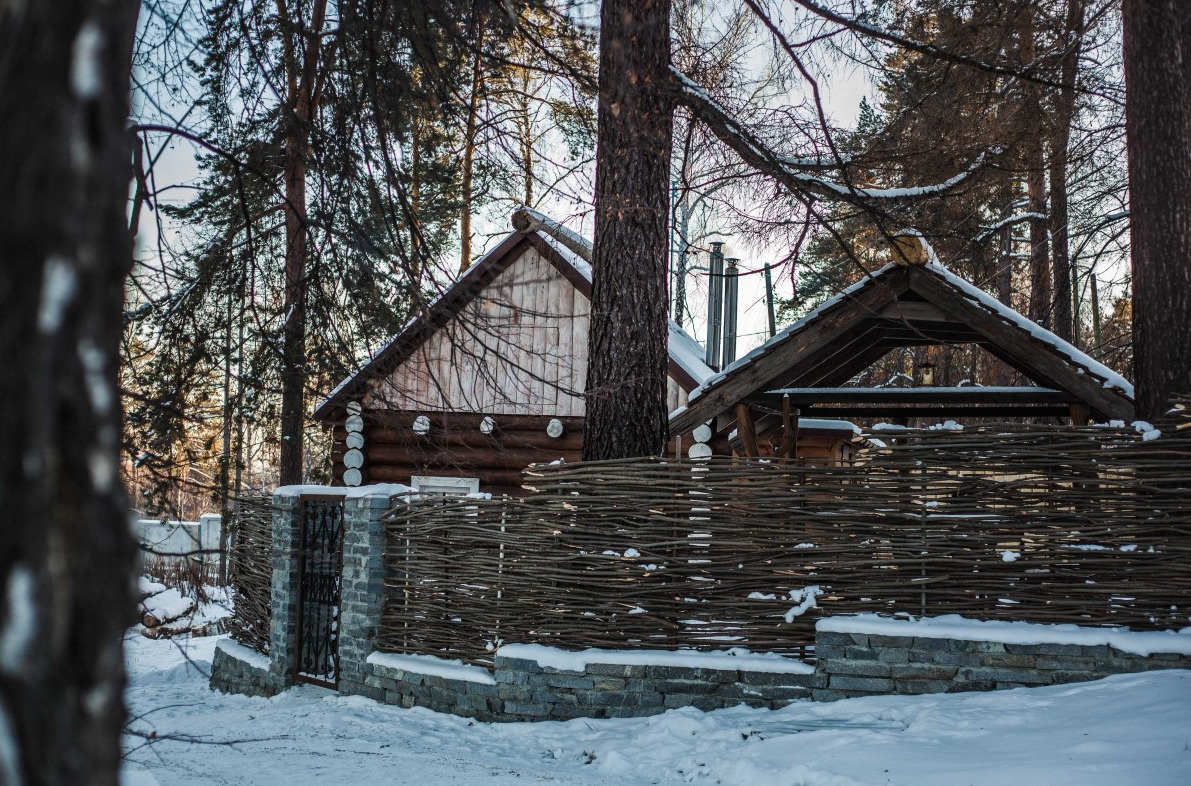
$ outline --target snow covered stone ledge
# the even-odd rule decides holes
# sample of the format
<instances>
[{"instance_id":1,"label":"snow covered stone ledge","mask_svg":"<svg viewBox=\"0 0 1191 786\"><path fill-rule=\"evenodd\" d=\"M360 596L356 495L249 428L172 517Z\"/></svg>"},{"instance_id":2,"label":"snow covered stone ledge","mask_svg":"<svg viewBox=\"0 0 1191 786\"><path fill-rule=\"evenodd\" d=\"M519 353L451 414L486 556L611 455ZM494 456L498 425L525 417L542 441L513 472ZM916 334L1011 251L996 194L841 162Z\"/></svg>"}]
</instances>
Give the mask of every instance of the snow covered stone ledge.
<instances>
[{"instance_id":1,"label":"snow covered stone ledge","mask_svg":"<svg viewBox=\"0 0 1191 786\"><path fill-rule=\"evenodd\" d=\"M283 686L270 672L269 658L230 639L221 639L216 646L212 663L210 683L211 688L226 693L239 693L244 695L270 697L280 692Z\"/></svg>"},{"instance_id":2,"label":"snow covered stone ledge","mask_svg":"<svg viewBox=\"0 0 1191 786\"><path fill-rule=\"evenodd\" d=\"M864 614L824 618L816 625L816 682L811 692L814 699L820 701L879 694L915 694L991 690L1095 680L1113 674L1154 670L1191 668L1191 628L1181 632L1139 632L1121 628L1100 628L1001 621L980 621L949 615L933 618L893 618Z\"/></svg>"},{"instance_id":3,"label":"snow covered stone ledge","mask_svg":"<svg viewBox=\"0 0 1191 786\"><path fill-rule=\"evenodd\" d=\"M374 653L366 659L370 672L361 685L353 684L350 691L404 707L418 706L489 721L526 721L649 716L685 706L711 710L740 705L777 709L798 698L809 698L816 676L812 667L796 659L734 651L716 652L613 650L592 649L575 652L539 645L505 645L496 653L493 670L428 656L408 656Z\"/></svg>"}]
</instances>

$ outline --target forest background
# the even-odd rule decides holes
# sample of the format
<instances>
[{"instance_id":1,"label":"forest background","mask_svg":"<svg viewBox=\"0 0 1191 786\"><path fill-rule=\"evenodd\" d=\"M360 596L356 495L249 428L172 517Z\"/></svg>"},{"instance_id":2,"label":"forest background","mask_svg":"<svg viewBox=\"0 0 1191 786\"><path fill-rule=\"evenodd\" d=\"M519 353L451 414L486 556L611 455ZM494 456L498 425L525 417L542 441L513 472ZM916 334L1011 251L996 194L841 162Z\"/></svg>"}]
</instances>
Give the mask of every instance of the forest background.
<instances>
[{"instance_id":1,"label":"forest background","mask_svg":"<svg viewBox=\"0 0 1191 786\"><path fill-rule=\"evenodd\" d=\"M305 419L313 405L507 231L510 210L528 204L591 236L594 216L599 5L538 0L514 5L437 1L410 8L387 2L144 0L134 53L133 116L139 142L131 225L139 229L137 264L128 286L121 378L126 414L124 471L134 506L146 515L188 519L214 507L226 512L243 491L329 476L327 439ZM699 88L672 113L667 309L690 333L705 338L709 242L719 239L742 261L742 353L769 335L768 306L780 327L889 260L889 233L910 226L922 232L947 266L1132 378L1129 236L1120 9L1117 3L1087 0L878 0L834 5L841 15L812 3L678 1L670 14L671 63ZM925 364L934 368L935 384L1010 384L1013 372L976 348L898 352L877 363L856 385L913 385ZM740 153L742 143L765 151L761 165Z\"/></svg>"}]
</instances>

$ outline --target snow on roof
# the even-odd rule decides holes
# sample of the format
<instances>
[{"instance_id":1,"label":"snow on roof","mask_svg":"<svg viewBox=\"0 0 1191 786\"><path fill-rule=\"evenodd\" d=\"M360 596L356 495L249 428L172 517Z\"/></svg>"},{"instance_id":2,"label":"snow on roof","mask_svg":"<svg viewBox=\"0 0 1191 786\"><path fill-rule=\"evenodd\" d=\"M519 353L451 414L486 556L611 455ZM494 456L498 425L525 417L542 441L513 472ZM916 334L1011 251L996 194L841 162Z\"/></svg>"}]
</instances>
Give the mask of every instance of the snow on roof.
<instances>
[{"instance_id":1,"label":"snow on roof","mask_svg":"<svg viewBox=\"0 0 1191 786\"><path fill-rule=\"evenodd\" d=\"M1081 373L1087 373L1102 380L1105 388L1119 390L1131 399L1134 395L1133 386L1125 378L1043 327L1033 322L948 269L936 260L921 267L938 275L959 291L971 302L992 312L1001 319L1028 333L1037 340L1049 346L1081 369ZM898 266L890 263L843 290L761 345L709 378L689 394L688 401L692 403L709 389L717 385L727 377L770 351L774 345L782 342L864 287Z\"/></svg>"},{"instance_id":2,"label":"snow on roof","mask_svg":"<svg viewBox=\"0 0 1191 786\"><path fill-rule=\"evenodd\" d=\"M926 267L947 280L950 284L963 292L967 298L1028 333L1034 338L1050 346L1078 366L1104 381L1104 387L1118 389L1131 398L1135 397L1133 385L1121 375L1092 358L1052 332L1025 317L940 264L933 262Z\"/></svg>"},{"instance_id":3,"label":"snow on roof","mask_svg":"<svg viewBox=\"0 0 1191 786\"><path fill-rule=\"evenodd\" d=\"M857 425L847 420L835 419L803 418L798 418L798 428L803 429L838 430L843 431L849 431L855 434L860 434L861 430Z\"/></svg>"},{"instance_id":4,"label":"snow on roof","mask_svg":"<svg viewBox=\"0 0 1191 786\"><path fill-rule=\"evenodd\" d=\"M890 263L843 290L838 294L811 311L793 324L777 333L767 341L727 366L722 371L715 373L689 394L688 401L693 402L708 389L716 385L737 370L751 363L758 357L768 352L772 346L785 340L792 334L820 317L825 312L856 292L873 280L898 267L894 263Z\"/></svg>"}]
</instances>

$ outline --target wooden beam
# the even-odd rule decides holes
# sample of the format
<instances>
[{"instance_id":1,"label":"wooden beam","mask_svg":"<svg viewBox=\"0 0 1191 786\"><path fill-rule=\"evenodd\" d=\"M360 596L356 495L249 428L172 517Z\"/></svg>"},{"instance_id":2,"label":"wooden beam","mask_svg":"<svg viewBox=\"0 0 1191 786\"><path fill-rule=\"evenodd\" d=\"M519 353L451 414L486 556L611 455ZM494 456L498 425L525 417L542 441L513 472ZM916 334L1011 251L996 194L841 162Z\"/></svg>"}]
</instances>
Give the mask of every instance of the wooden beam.
<instances>
[{"instance_id":1,"label":"wooden beam","mask_svg":"<svg viewBox=\"0 0 1191 786\"><path fill-rule=\"evenodd\" d=\"M856 403L846 404L818 405L802 410L802 418L828 418L851 419L876 418L889 419L926 418L984 418L1025 417L1053 417L1067 419L1070 413L1069 405L1029 405L1025 404L1011 405L960 405L930 404L919 406L905 404L897 405Z\"/></svg>"},{"instance_id":2,"label":"wooden beam","mask_svg":"<svg viewBox=\"0 0 1191 786\"><path fill-rule=\"evenodd\" d=\"M836 403L860 403L891 404L904 403L941 404L1067 404L1078 402L1079 398L1065 391L1041 387L990 387L967 386L959 387L873 388L787 388L774 390L748 397L747 403L764 403L773 407L787 400L794 405L814 405Z\"/></svg>"},{"instance_id":3,"label":"wooden beam","mask_svg":"<svg viewBox=\"0 0 1191 786\"><path fill-rule=\"evenodd\" d=\"M743 443L746 457L753 458L761 456L754 423L747 405L739 402L735 407L738 433Z\"/></svg>"},{"instance_id":4,"label":"wooden beam","mask_svg":"<svg viewBox=\"0 0 1191 786\"><path fill-rule=\"evenodd\" d=\"M948 314L929 302L919 301L907 301L899 300L884 307L878 312L880 316L894 320L905 321L953 322L954 321Z\"/></svg>"}]
</instances>

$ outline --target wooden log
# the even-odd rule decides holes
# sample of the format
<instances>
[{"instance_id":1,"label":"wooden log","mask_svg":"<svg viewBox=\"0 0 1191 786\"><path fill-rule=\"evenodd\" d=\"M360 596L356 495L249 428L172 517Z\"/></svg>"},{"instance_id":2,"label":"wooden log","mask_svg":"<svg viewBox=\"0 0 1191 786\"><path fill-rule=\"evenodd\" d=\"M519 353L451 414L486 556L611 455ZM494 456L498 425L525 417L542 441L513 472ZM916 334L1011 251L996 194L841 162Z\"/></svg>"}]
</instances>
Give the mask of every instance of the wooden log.
<instances>
[{"instance_id":1,"label":"wooden log","mask_svg":"<svg viewBox=\"0 0 1191 786\"><path fill-rule=\"evenodd\" d=\"M550 419L556 417L563 422L568 430L582 429L584 418L580 416L508 414L497 412L450 412L425 410L420 412L396 410L366 410L364 414L369 426L365 434L370 441L390 429L399 431L411 427L415 418L421 414L428 416L436 425L444 429L478 430L480 424L485 417L492 417L497 421L502 431L531 430L543 430ZM341 427L336 427L337 434Z\"/></svg>"},{"instance_id":2,"label":"wooden log","mask_svg":"<svg viewBox=\"0 0 1191 786\"><path fill-rule=\"evenodd\" d=\"M509 450L427 446L427 448L383 445L374 445L367 449L368 464L371 468L380 465L398 463L416 466L421 464L456 465L465 467L521 468L527 464L564 458L569 461L578 461L580 452L572 450Z\"/></svg>"},{"instance_id":3,"label":"wooden log","mask_svg":"<svg viewBox=\"0 0 1191 786\"><path fill-rule=\"evenodd\" d=\"M369 448L379 445L392 446L419 446L454 447L481 450L573 450L577 451L582 449L582 432L565 433L560 439L551 439L544 430L524 431L501 430L499 434L485 435L473 430L449 429L428 435L423 439L407 432L404 436L394 431L378 434L367 442Z\"/></svg>"}]
</instances>

